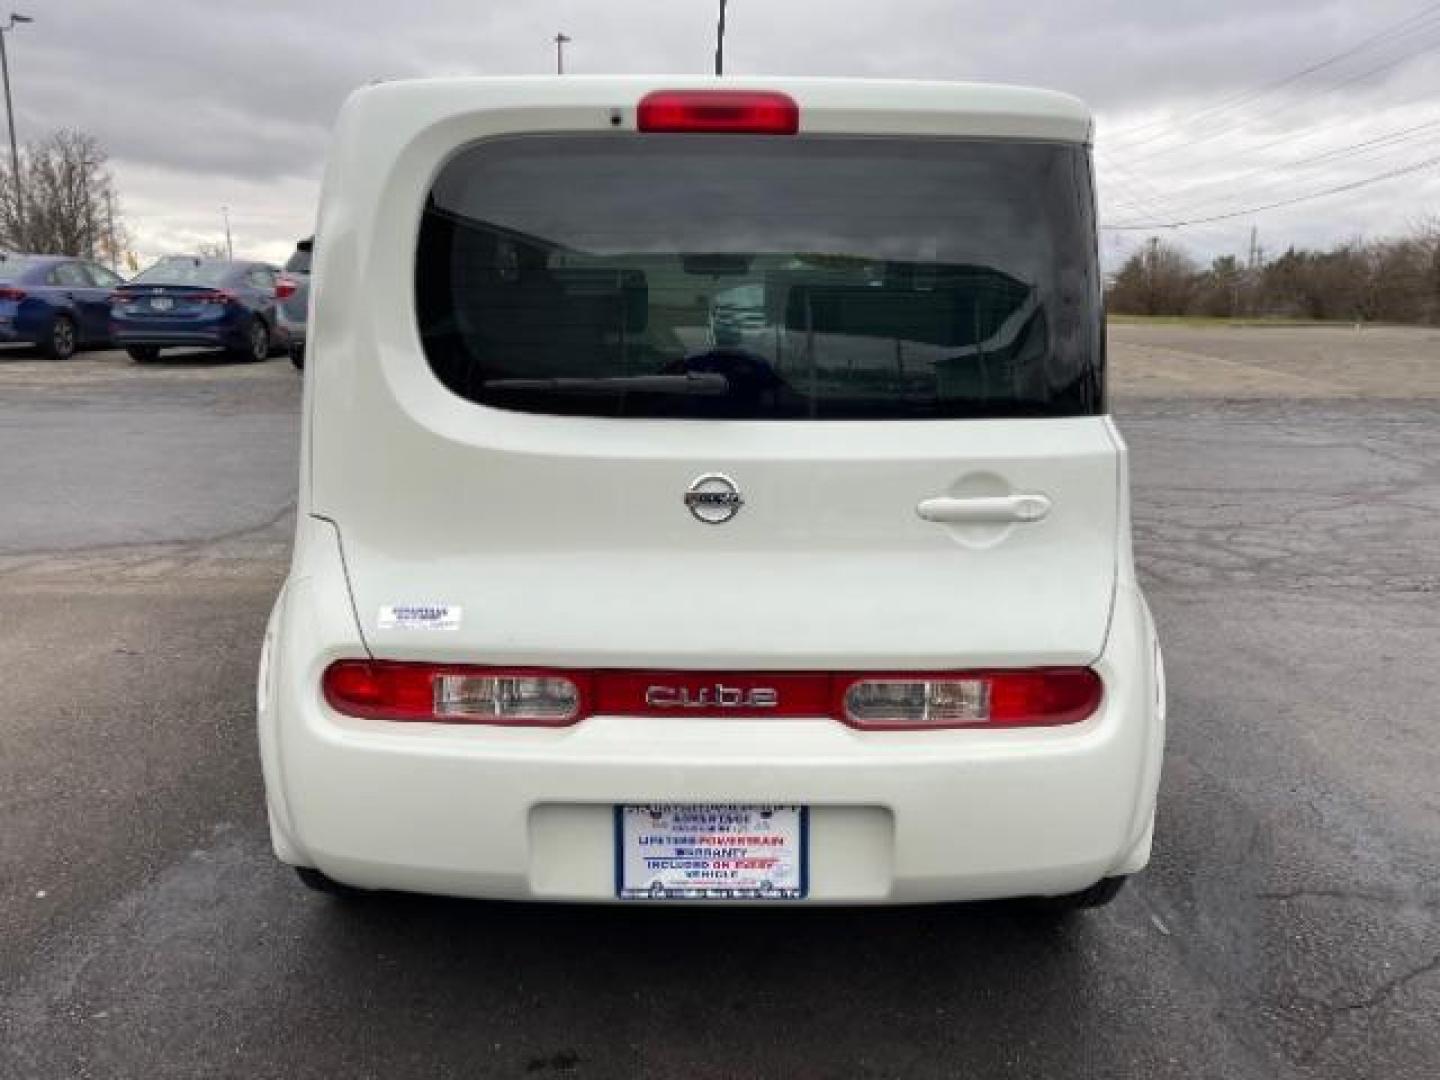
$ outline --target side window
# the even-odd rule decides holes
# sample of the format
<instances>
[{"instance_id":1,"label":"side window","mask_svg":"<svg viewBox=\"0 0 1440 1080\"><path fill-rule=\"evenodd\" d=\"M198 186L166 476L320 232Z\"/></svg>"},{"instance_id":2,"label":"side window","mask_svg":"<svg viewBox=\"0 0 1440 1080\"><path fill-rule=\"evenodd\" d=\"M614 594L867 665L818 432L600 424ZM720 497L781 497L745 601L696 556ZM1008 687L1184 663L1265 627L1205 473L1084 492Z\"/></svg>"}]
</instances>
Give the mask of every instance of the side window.
<instances>
[{"instance_id":1,"label":"side window","mask_svg":"<svg viewBox=\"0 0 1440 1080\"><path fill-rule=\"evenodd\" d=\"M91 263L85 267L95 286L103 288L113 288L123 284L123 278L106 268L97 264Z\"/></svg>"},{"instance_id":2,"label":"side window","mask_svg":"<svg viewBox=\"0 0 1440 1080\"><path fill-rule=\"evenodd\" d=\"M48 277L48 284L60 286L85 288L90 286L90 280L77 263L61 263L52 268Z\"/></svg>"},{"instance_id":3,"label":"side window","mask_svg":"<svg viewBox=\"0 0 1440 1080\"><path fill-rule=\"evenodd\" d=\"M255 288L264 290L273 289L275 285L275 274L267 269L254 269L247 273L247 282Z\"/></svg>"}]
</instances>

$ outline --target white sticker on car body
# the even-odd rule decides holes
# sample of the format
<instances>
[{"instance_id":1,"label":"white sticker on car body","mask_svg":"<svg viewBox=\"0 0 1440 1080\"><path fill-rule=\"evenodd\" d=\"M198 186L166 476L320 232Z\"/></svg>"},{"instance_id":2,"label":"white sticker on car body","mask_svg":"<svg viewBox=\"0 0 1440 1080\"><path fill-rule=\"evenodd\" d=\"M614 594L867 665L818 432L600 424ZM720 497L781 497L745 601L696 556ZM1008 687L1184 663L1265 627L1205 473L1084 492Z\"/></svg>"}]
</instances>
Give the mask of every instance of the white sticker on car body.
<instances>
[{"instance_id":1,"label":"white sticker on car body","mask_svg":"<svg viewBox=\"0 0 1440 1080\"><path fill-rule=\"evenodd\" d=\"M380 630L455 630L461 626L462 608L454 605L429 603L414 603L410 604L381 605L376 623Z\"/></svg>"}]
</instances>

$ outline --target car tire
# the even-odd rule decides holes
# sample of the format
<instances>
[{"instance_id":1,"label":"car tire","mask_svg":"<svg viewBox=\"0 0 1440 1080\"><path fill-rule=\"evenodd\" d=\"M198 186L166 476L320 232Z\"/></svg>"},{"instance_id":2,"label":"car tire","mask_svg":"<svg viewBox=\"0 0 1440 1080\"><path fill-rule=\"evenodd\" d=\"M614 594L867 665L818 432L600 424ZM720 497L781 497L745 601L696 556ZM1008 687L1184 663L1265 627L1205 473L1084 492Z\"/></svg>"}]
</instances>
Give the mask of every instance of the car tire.
<instances>
[{"instance_id":1,"label":"car tire","mask_svg":"<svg viewBox=\"0 0 1440 1080\"><path fill-rule=\"evenodd\" d=\"M158 359L160 352L159 347L139 345L140 346L129 346L124 349L134 363L150 363Z\"/></svg>"},{"instance_id":2,"label":"car tire","mask_svg":"<svg viewBox=\"0 0 1440 1080\"><path fill-rule=\"evenodd\" d=\"M289 353L290 361L297 371L303 371L305 364L305 346L301 344L290 346Z\"/></svg>"},{"instance_id":3,"label":"car tire","mask_svg":"<svg viewBox=\"0 0 1440 1080\"><path fill-rule=\"evenodd\" d=\"M246 341L243 346L227 350L235 360L251 363L263 362L269 358L272 345L270 332L264 321L258 317L253 319L246 333Z\"/></svg>"},{"instance_id":4,"label":"car tire","mask_svg":"<svg viewBox=\"0 0 1440 1080\"><path fill-rule=\"evenodd\" d=\"M79 341L77 324L68 315L59 315L53 320L50 333L41 346L41 351L46 358L54 360L67 360L72 358L78 350Z\"/></svg>"},{"instance_id":5,"label":"car tire","mask_svg":"<svg viewBox=\"0 0 1440 1080\"><path fill-rule=\"evenodd\" d=\"M1129 880L1128 876L1106 877L1083 891L1056 896L1035 898L1029 902L1033 908L1042 912L1061 916L1071 913L1103 907L1115 899Z\"/></svg>"},{"instance_id":6,"label":"car tire","mask_svg":"<svg viewBox=\"0 0 1440 1080\"><path fill-rule=\"evenodd\" d=\"M300 882L310 890L340 899L353 900L369 895L368 890L364 890L335 881L317 869L306 867L293 867Z\"/></svg>"}]
</instances>

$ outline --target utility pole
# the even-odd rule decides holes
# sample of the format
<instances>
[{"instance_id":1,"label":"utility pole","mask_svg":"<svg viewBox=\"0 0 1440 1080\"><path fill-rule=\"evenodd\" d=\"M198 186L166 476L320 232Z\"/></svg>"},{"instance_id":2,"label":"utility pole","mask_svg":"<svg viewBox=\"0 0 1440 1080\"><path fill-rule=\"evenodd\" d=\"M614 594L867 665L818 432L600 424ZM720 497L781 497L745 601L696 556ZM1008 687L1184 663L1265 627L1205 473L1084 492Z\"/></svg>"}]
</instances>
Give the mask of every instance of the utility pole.
<instances>
[{"instance_id":1,"label":"utility pole","mask_svg":"<svg viewBox=\"0 0 1440 1080\"><path fill-rule=\"evenodd\" d=\"M99 230L96 220L94 197L86 183L85 201L83 211L83 226L84 230L83 253L85 257L92 260L96 258L98 234Z\"/></svg>"},{"instance_id":2,"label":"utility pole","mask_svg":"<svg viewBox=\"0 0 1440 1080\"><path fill-rule=\"evenodd\" d=\"M232 261L234 260L233 245L228 206L222 206L221 210L224 223L227 258Z\"/></svg>"},{"instance_id":3,"label":"utility pole","mask_svg":"<svg viewBox=\"0 0 1440 1080\"><path fill-rule=\"evenodd\" d=\"M107 184L105 192L106 202L107 236L107 245L109 253L110 268L115 272L119 273L119 256L115 226L114 203L113 189Z\"/></svg>"},{"instance_id":4,"label":"utility pole","mask_svg":"<svg viewBox=\"0 0 1440 1080\"><path fill-rule=\"evenodd\" d=\"M719 18L717 28L717 43L715 55L715 76L721 76L724 72L724 38L726 27L726 12L727 0L719 0Z\"/></svg>"},{"instance_id":5,"label":"utility pole","mask_svg":"<svg viewBox=\"0 0 1440 1080\"><path fill-rule=\"evenodd\" d=\"M16 214L17 238L23 247L23 235L25 228L25 216L22 179L20 173L17 142L8 66L8 57L5 42L6 35L14 30L17 25L32 23L33 18L11 12L9 24L0 28L0 71L3 75L4 91L8 123L13 183L15 190Z\"/></svg>"},{"instance_id":6,"label":"utility pole","mask_svg":"<svg viewBox=\"0 0 1440 1080\"><path fill-rule=\"evenodd\" d=\"M572 39L562 32L555 34L554 40L556 47L556 71L557 75L564 75L564 56L563 49L565 44L569 43Z\"/></svg>"},{"instance_id":7,"label":"utility pole","mask_svg":"<svg viewBox=\"0 0 1440 1080\"><path fill-rule=\"evenodd\" d=\"M1235 306L1235 313L1240 314L1250 314L1258 312L1259 304L1260 262L1261 262L1258 235L1258 226L1252 225L1250 232L1248 255L1245 270L1241 276L1244 283L1248 310L1241 313L1238 298Z\"/></svg>"},{"instance_id":8,"label":"utility pole","mask_svg":"<svg viewBox=\"0 0 1440 1080\"><path fill-rule=\"evenodd\" d=\"M1151 236L1148 241L1144 263L1145 267L1145 288L1146 294L1145 303L1146 309L1145 314L1150 315L1164 314L1160 309L1157 282L1158 253L1160 241L1158 237Z\"/></svg>"}]
</instances>

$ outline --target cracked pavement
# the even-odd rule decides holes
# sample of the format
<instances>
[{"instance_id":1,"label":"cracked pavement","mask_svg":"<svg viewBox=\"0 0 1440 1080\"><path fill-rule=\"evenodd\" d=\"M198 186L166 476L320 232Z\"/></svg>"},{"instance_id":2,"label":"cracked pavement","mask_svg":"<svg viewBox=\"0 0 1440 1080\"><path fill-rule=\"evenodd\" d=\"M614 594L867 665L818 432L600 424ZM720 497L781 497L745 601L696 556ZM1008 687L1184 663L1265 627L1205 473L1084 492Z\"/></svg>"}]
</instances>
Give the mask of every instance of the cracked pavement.
<instances>
[{"instance_id":1,"label":"cracked pavement","mask_svg":"<svg viewBox=\"0 0 1440 1080\"><path fill-rule=\"evenodd\" d=\"M514 906L389 896L349 909L303 891L268 854L252 730L251 687L262 624L286 566L300 386L285 363L237 367L203 358L134 368L119 354L89 354L66 366L0 354L0 1004L0 1080L195 1077L1082 1077L1429 1078L1440 1075L1440 599L1440 332L1393 330L1244 330L1117 326L1112 333L1114 412L1131 447L1137 557L1168 657L1171 729L1154 862L1110 908L1059 926L1002 905L857 911L709 912Z\"/></svg>"}]
</instances>

